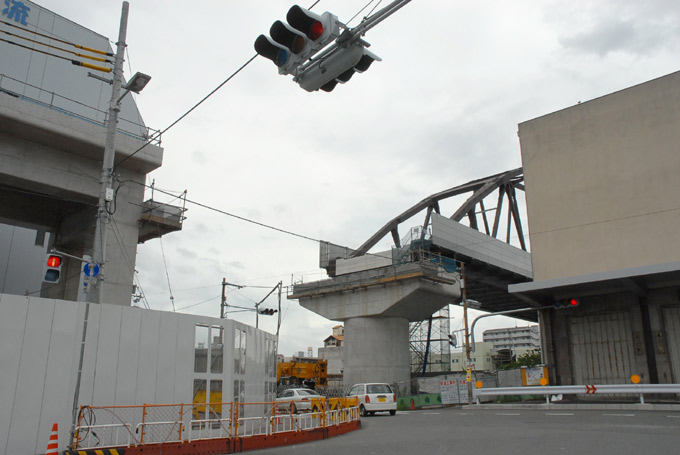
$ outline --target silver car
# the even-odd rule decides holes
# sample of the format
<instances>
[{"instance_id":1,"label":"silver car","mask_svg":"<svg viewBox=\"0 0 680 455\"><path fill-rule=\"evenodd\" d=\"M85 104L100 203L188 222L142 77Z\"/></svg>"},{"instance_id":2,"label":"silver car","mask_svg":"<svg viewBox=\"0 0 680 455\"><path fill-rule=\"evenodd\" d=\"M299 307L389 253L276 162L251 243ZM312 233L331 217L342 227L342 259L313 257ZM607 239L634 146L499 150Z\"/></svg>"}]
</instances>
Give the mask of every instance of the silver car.
<instances>
[{"instance_id":1,"label":"silver car","mask_svg":"<svg viewBox=\"0 0 680 455\"><path fill-rule=\"evenodd\" d=\"M283 391L276 399L278 406L279 412L285 412L287 411L292 413L301 412L308 412L312 410L312 399L321 399L323 397L313 390L305 388L293 388Z\"/></svg>"}]
</instances>

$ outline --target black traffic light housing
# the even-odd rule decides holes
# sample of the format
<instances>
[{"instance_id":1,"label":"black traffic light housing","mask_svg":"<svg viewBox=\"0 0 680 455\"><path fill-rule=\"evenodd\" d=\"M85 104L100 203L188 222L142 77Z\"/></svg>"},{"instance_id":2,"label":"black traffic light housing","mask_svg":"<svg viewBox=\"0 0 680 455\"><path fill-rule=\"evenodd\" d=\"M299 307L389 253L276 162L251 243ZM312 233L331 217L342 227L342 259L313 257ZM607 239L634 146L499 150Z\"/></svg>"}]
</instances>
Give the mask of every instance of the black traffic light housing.
<instances>
[{"instance_id":1,"label":"black traffic light housing","mask_svg":"<svg viewBox=\"0 0 680 455\"><path fill-rule=\"evenodd\" d=\"M265 309L258 309L258 313L264 315L272 315L279 311L275 309L263 308Z\"/></svg>"},{"instance_id":2,"label":"black traffic light housing","mask_svg":"<svg viewBox=\"0 0 680 455\"><path fill-rule=\"evenodd\" d=\"M560 309L575 308L580 305L580 299L575 297L567 298L556 300L554 301L553 305L555 309Z\"/></svg>"}]
</instances>

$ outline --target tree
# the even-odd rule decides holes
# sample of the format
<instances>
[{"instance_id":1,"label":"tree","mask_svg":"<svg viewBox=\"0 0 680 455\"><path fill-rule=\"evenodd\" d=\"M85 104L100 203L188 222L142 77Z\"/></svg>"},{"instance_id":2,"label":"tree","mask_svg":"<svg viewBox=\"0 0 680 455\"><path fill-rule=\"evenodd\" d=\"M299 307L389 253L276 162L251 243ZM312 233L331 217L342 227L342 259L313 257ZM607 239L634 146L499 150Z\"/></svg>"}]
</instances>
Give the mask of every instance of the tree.
<instances>
[{"instance_id":1,"label":"tree","mask_svg":"<svg viewBox=\"0 0 680 455\"><path fill-rule=\"evenodd\" d=\"M542 363L541 358L541 353L539 349L534 349L527 352L516 357L516 359L506 364L501 367L502 370L521 368L522 366L531 367L538 365Z\"/></svg>"}]
</instances>

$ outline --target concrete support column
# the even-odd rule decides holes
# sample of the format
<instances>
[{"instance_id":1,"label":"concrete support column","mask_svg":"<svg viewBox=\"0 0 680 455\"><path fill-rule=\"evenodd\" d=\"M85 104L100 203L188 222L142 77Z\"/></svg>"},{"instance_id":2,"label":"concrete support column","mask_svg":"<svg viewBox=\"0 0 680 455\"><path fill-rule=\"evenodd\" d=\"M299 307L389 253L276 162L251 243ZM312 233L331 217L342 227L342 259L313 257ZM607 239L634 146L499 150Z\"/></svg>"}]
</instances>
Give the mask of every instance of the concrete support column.
<instances>
[{"instance_id":1,"label":"concrete support column","mask_svg":"<svg viewBox=\"0 0 680 455\"><path fill-rule=\"evenodd\" d=\"M409 323L407 319L394 317L354 317L344 321L345 333L344 385L366 382L399 383L400 388L407 387L406 393L410 393Z\"/></svg>"}]
</instances>

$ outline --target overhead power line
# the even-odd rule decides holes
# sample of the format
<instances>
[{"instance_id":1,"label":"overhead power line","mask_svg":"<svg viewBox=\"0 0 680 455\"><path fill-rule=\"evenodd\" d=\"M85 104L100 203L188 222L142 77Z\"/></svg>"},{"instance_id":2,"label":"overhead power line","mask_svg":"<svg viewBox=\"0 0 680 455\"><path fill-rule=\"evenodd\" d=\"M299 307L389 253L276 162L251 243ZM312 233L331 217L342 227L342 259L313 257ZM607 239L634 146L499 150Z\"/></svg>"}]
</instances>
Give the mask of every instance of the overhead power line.
<instances>
[{"instance_id":1,"label":"overhead power line","mask_svg":"<svg viewBox=\"0 0 680 455\"><path fill-rule=\"evenodd\" d=\"M59 42L65 44L70 45L76 48L88 51L94 53L107 56L115 56L112 52L98 50L76 44L72 42L60 39L53 36L48 35L39 33L40 32L31 31L30 33ZM27 31L23 28L15 25L9 22L4 21L0 21L4 24L11 27L17 28L23 31Z\"/></svg>"},{"instance_id":2,"label":"overhead power line","mask_svg":"<svg viewBox=\"0 0 680 455\"><path fill-rule=\"evenodd\" d=\"M92 60L110 64L114 63L111 60L101 57L92 56L75 52L70 50L48 44L6 31L2 30L4 34L11 36L40 45L74 55L79 57L86 58Z\"/></svg>"},{"instance_id":3,"label":"overhead power line","mask_svg":"<svg viewBox=\"0 0 680 455\"><path fill-rule=\"evenodd\" d=\"M219 213L253 224L269 229L318 243L321 240L280 228L267 224L240 216L199 202L188 199L185 199L186 202ZM155 188L155 191L171 196L174 194ZM144 183L134 182L147 188L151 188L152 187Z\"/></svg>"},{"instance_id":4,"label":"overhead power line","mask_svg":"<svg viewBox=\"0 0 680 455\"><path fill-rule=\"evenodd\" d=\"M0 38L0 41L26 49L32 51L44 54L53 57L58 58L69 61L76 66L80 66L99 71L108 73L112 71L112 69L75 60L62 56L45 51L33 48L8 40Z\"/></svg>"},{"instance_id":5,"label":"overhead power line","mask_svg":"<svg viewBox=\"0 0 680 455\"><path fill-rule=\"evenodd\" d=\"M150 138L140 147L131 154L124 158L116 164L114 166L113 171L124 162L131 158L142 150L151 143L156 140L182 120L221 88L241 71L259 55L256 54L252 57L214 89L192 107L167 127L154 135Z\"/></svg>"}]
</instances>

